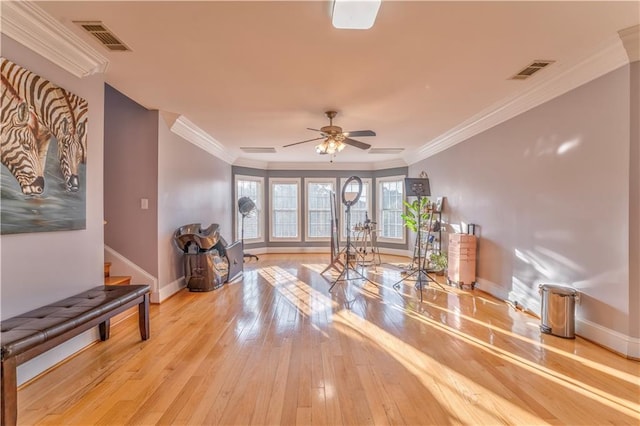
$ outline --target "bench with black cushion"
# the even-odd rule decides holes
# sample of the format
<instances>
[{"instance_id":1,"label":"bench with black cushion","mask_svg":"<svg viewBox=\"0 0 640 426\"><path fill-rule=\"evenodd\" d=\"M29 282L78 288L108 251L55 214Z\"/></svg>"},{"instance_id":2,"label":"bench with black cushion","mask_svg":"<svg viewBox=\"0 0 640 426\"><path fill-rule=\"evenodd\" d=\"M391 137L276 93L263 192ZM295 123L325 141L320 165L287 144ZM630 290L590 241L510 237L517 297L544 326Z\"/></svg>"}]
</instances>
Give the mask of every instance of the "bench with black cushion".
<instances>
[{"instance_id":1,"label":"bench with black cushion","mask_svg":"<svg viewBox=\"0 0 640 426\"><path fill-rule=\"evenodd\" d=\"M15 425L17 421L17 383L16 372L17 366L70 339L98 325L101 341L109 339L110 318L138 304L139 326L142 340L147 340L149 336L149 301L150 289L148 285L127 285L125 286L100 286L76 295L0 322L1 366L1 425Z\"/></svg>"}]
</instances>

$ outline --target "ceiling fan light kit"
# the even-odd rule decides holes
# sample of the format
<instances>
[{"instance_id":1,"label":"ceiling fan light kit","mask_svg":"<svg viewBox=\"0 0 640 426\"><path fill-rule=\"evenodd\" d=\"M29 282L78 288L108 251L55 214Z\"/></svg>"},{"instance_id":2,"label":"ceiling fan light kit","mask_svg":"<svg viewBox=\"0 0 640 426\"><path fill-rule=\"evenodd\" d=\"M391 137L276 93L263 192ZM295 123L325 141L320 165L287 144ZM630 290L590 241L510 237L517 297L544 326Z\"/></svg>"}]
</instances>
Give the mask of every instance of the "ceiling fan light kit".
<instances>
[{"instance_id":1,"label":"ceiling fan light kit","mask_svg":"<svg viewBox=\"0 0 640 426\"><path fill-rule=\"evenodd\" d=\"M317 154L323 155L328 154L333 157L336 153L341 151L348 145L356 147L365 150L371 148L371 145L351 138L350 136L376 136L375 132L371 130L363 130L344 132L340 126L334 126L332 120L337 115L337 111L326 111L325 114L330 122L328 126L324 126L320 130L309 128L309 130L321 132L320 137L297 142L282 146L287 147L318 140L325 139L314 147Z\"/></svg>"},{"instance_id":2,"label":"ceiling fan light kit","mask_svg":"<svg viewBox=\"0 0 640 426\"><path fill-rule=\"evenodd\" d=\"M332 155L343 150L346 146L343 141L336 139L338 138L329 137L324 141L319 144L315 147L317 153L322 155L327 154Z\"/></svg>"}]
</instances>

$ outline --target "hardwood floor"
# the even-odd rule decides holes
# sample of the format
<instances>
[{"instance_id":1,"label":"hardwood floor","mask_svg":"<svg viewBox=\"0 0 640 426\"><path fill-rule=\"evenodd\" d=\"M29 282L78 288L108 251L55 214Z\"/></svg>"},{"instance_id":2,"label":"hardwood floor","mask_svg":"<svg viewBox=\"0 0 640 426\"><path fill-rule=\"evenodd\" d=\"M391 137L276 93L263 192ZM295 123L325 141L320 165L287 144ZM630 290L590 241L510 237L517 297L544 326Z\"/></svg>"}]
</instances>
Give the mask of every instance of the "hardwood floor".
<instances>
[{"instance_id":1,"label":"hardwood floor","mask_svg":"<svg viewBox=\"0 0 640 426\"><path fill-rule=\"evenodd\" d=\"M640 424L640 363L623 358L582 339L568 340L539 333L539 320L513 309L485 293L431 285L423 290L424 302L420 302L412 281L405 282L398 292L391 285L400 279L402 258L383 256L384 265L368 275L380 285L354 281L337 284L332 293L327 293L331 280L318 274L327 266L327 255L260 255L260 262L247 262L243 279L208 293L181 292L151 310L151 339L141 343L135 315L112 327L111 340L93 346L19 390L19 424L191 424L331 424L528 424Z\"/></svg>"}]
</instances>

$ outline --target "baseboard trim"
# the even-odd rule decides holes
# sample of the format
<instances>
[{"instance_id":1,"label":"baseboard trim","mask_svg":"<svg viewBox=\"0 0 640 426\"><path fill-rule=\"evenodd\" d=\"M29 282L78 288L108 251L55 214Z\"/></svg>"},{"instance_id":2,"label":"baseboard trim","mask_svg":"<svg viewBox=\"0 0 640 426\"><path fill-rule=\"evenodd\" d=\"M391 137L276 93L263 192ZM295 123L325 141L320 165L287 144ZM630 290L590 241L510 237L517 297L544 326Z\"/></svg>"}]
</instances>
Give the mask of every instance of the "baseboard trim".
<instances>
[{"instance_id":1,"label":"baseboard trim","mask_svg":"<svg viewBox=\"0 0 640 426\"><path fill-rule=\"evenodd\" d=\"M175 294L179 291L186 287L185 277L183 276L165 286L160 289L158 293L158 302L156 303L161 303L169 298Z\"/></svg>"},{"instance_id":2,"label":"baseboard trim","mask_svg":"<svg viewBox=\"0 0 640 426\"><path fill-rule=\"evenodd\" d=\"M269 254L307 253L329 254L331 250L327 247L259 247L261 248L245 249L245 253L256 255ZM402 249L396 249L380 247L379 250L380 254L396 255L399 256L409 257L412 253L408 250Z\"/></svg>"},{"instance_id":3,"label":"baseboard trim","mask_svg":"<svg viewBox=\"0 0 640 426\"><path fill-rule=\"evenodd\" d=\"M159 303L158 286L158 279L134 263L124 256L105 244L104 246L105 256L105 262L112 261L112 268L118 271L118 275L128 275L132 277L131 283L135 284L150 284L151 288L151 296L150 298L152 303Z\"/></svg>"},{"instance_id":4,"label":"baseboard trim","mask_svg":"<svg viewBox=\"0 0 640 426\"><path fill-rule=\"evenodd\" d=\"M513 299L510 299L510 293L502 287L497 284L487 280L477 277L476 280L476 288L504 301L508 301Z\"/></svg>"},{"instance_id":5,"label":"baseboard trim","mask_svg":"<svg viewBox=\"0 0 640 426\"><path fill-rule=\"evenodd\" d=\"M40 377L67 360L99 341L99 336L97 327L95 327L45 352L17 367L17 382L19 387L25 386L30 382Z\"/></svg>"},{"instance_id":6,"label":"baseboard trim","mask_svg":"<svg viewBox=\"0 0 640 426\"><path fill-rule=\"evenodd\" d=\"M576 334L599 345L603 346L626 357L636 359L640 358L640 338L634 338L607 328L585 319L577 318L575 326Z\"/></svg>"},{"instance_id":7,"label":"baseboard trim","mask_svg":"<svg viewBox=\"0 0 640 426\"><path fill-rule=\"evenodd\" d=\"M631 337L588 320L581 318L575 318L575 334L583 338L628 358L636 359L640 358L640 339ZM536 300L531 300L521 294L510 291L506 300L513 302L519 303L519 307L530 312L539 317L541 305L540 301ZM526 306L522 304L523 299L528 302Z\"/></svg>"}]
</instances>

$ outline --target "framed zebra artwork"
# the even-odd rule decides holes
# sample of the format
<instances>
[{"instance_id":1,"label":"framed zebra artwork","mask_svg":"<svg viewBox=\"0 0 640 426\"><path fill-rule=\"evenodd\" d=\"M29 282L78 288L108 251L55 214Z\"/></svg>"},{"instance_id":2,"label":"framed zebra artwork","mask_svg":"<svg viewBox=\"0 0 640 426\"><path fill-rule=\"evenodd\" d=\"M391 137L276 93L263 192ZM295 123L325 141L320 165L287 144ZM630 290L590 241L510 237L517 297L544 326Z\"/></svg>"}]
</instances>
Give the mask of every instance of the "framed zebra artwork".
<instances>
[{"instance_id":1,"label":"framed zebra artwork","mask_svg":"<svg viewBox=\"0 0 640 426\"><path fill-rule=\"evenodd\" d=\"M86 180L88 105L87 101L5 58L0 58L1 80L0 136L1 148L0 189L0 233L6 234L86 229Z\"/></svg>"}]
</instances>

